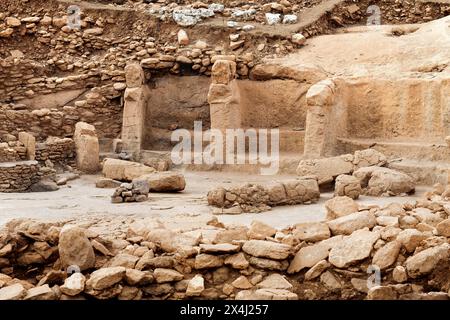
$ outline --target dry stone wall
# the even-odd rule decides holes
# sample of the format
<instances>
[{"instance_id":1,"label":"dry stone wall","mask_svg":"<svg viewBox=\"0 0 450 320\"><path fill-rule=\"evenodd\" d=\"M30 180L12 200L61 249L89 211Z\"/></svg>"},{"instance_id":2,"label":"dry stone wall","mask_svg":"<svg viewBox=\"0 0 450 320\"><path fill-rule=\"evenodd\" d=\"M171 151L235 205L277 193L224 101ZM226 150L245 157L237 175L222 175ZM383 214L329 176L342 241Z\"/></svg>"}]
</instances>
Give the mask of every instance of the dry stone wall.
<instances>
[{"instance_id":1,"label":"dry stone wall","mask_svg":"<svg viewBox=\"0 0 450 320\"><path fill-rule=\"evenodd\" d=\"M14 142L8 143L4 142L0 144L0 164L1 162L5 162L22 161L27 160L27 151L25 147L24 147L22 143L16 141L12 141Z\"/></svg>"},{"instance_id":2,"label":"dry stone wall","mask_svg":"<svg viewBox=\"0 0 450 320\"><path fill-rule=\"evenodd\" d=\"M0 163L0 192L21 192L25 191L33 184L39 181L40 177L38 174L39 170L38 161L18 161L16 162L8 162Z\"/></svg>"},{"instance_id":3,"label":"dry stone wall","mask_svg":"<svg viewBox=\"0 0 450 320\"><path fill-rule=\"evenodd\" d=\"M171 231L144 219L124 224L122 220L110 234L98 234L96 224L87 229L64 223L46 223L27 220L12 220L0 233L0 299L119 299L123 300L158 299L257 299L265 300L328 299L408 299L449 300L450 282L448 276L450 250L449 213L447 198L450 190L438 187L428 198L400 205L395 203L380 207L375 205L358 207L332 220L299 224L281 231L255 220L250 227L238 226L225 226L214 218L198 230L179 232ZM373 270L378 270L380 283L373 283ZM74 275L66 270L80 270Z\"/></svg>"},{"instance_id":4,"label":"dry stone wall","mask_svg":"<svg viewBox=\"0 0 450 320\"><path fill-rule=\"evenodd\" d=\"M45 162L49 160L55 164L64 164L75 165L75 160L76 156L75 149L75 145L73 140L69 138L65 138L61 139L60 138L50 137L45 143L36 143L36 160L40 162Z\"/></svg>"}]
</instances>

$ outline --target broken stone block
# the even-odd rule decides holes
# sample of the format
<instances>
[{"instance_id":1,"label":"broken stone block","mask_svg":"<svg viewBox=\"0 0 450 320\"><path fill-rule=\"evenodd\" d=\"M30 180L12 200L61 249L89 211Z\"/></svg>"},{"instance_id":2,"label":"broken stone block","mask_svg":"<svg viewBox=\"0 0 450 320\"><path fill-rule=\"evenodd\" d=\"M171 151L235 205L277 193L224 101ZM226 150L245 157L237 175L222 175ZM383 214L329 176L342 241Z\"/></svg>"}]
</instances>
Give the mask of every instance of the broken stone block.
<instances>
[{"instance_id":1,"label":"broken stone block","mask_svg":"<svg viewBox=\"0 0 450 320\"><path fill-rule=\"evenodd\" d=\"M183 174L176 172L165 171L167 172L156 172L148 174L143 175L138 178L140 180L146 180L149 185L149 192L175 192L184 191L186 184L185 179Z\"/></svg>"},{"instance_id":2,"label":"broken stone block","mask_svg":"<svg viewBox=\"0 0 450 320\"><path fill-rule=\"evenodd\" d=\"M242 252L241 252L234 255L232 255L226 258L224 262L225 265L229 265L233 268L236 269L244 269L248 268L249 264L249 263Z\"/></svg>"},{"instance_id":3,"label":"broken stone block","mask_svg":"<svg viewBox=\"0 0 450 320\"><path fill-rule=\"evenodd\" d=\"M228 243L222 243L220 244L200 244L200 252L208 253L221 254L235 253L239 251L241 246Z\"/></svg>"},{"instance_id":4,"label":"broken stone block","mask_svg":"<svg viewBox=\"0 0 450 320\"><path fill-rule=\"evenodd\" d=\"M368 292L367 299L370 300L396 300L398 296L397 293L393 287L389 286L375 286L371 288L370 288Z\"/></svg>"},{"instance_id":5,"label":"broken stone block","mask_svg":"<svg viewBox=\"0 0 450 320\"><path fill-rule=\"evenodd\" d=\"M200 296L205 289L204 282L204 278L200 275L196 275L195 277L190 280L189 281L186 291L186 296L190 297L195 296Z\"/></svg>"},{"instance_id":6,"label":"broken stone block","mask_svg":"<svg viewBox=\"0 0 450 320\"><path fill-rule=\"evenodd\" d=\"M212 255L208 254L198 254L195 259L195 269L202 269L217 268L222 266L224 262L222 258L219 256Z\"/></svg>"},{"instance_id":7,"label":"broken stone block","mask_svg":"<svg viewBox=\"0 0 450 320\"><path fill-rule=\"evenodd\" d=\"M302 223L296 224L293 233L294 237L302 241L313 242L324 240L330 238L330 229L326 223L318 222L312 222L308 223Z\"/></svg>"},{"instance_id":8,"label":"broken stone block","mask_svg":"<svg viewBox=\"0 0 450 320\"><path fill-rule=\"evenodd\" d=\"M398 241L393 241L388 243L378 250L375 254L372 260L372 264L377 266L382 270L383 270L389 267L394 264L397 259L398 256L401 248L401 243Z\"/></svg>"},{"instance_id":9,"label":"broken stone block","mask_svg":"<svg viewBox=\"0 0 450 320\"><path fill-rule=\"evenodd\" d=\"M103 290L111 287L122 280L125 275L126 271L125 267L111 267L107 268L102 268L97 270L92 273L86 283L86 287L90 289L97 290Z\"/></svg>"},{"instance_id":10,"label":"broken stone block","mask_svg":"<svg viewBox=\"0 0 450 320\"><path fill-rule=\"evenodd\" d=\"M410 194L415 192L415 187L414 180L406 174L392 169L377 167L365 167L355 171L352 175L360 180L361 187L362 187L365 194L373 196L395 196L405 194Z\"/></svg>"},{"instance_id":11,"label":"broken stone block","mask_svg":"<svg viewBox=\"0 0 450 320\"><path fill-rule=\"evenodd\" d=\"M107 158L104 162L103 167L103 175L107 178L115 180L124 181L131 181L136 178L138 178L146 174L149 174L155 172L155 169L136 162L127 161L123 160Z\"/></svg>"},{"instance_id":12,"label":"broken stone block","mask_svg":"<svg viewBox=\"0 0 450 320\"><path fill-rule=\"evenodd\" d=\"M410 257L406 261L406 267L408 275L413 278L416 278L429 273L433 271L441 261L448 259L450 254L450 244L446 243L444 244L426 249Z\"/></svg>"},{"instance_id":13,"label":"broken stone block","mask_svg":"<svg viewBox=\"0 0 450 320\"><path fill-rule=\"evenodd\" d=\"M393 270L392 276L394 281L395 281L398 283L402 283L407 281L408 277L405 267L401 266L396 266Z\"/></svg>"},{"instance_id":14,"label":"broken stone block","mask_svg":"<svg viewBox=\"0 0 450 320\"><path fill-rule=\"evenodd\" d=\"M380 167L384 166L387 162L387 158L385 155L378 151L374 149L366 149L364 150L360 150L355 152L353 161L354 167L355 165L354 170L357 170L364 167L368 167L375 166Z\"/></svg>"},{"instance_id":15,"label":"broken stone block","mask_svg":"<svg viewBox=\"0 0 450 320\"><path fill-rule=\"evenodd\" d=\"M270 237L274 236L277 230L268 225L263 223L259 221L253 221L247 233L249 239L253 239L262 240L266 239L266 237Z\"/></svg>"},{"instance_id":16,"label":"broken stone block","mask_svg":"<svg viewBox=\"0 0 450 320\"><path fill-rule=\"evenodd\" d=\"M303 269L312 267L320 261L327 259L329 254L330 246L325 243L320 242L313 245L301 248L297 253L294 258L291 262L288 269L288 273L295 273L299 272Z\"/></svg>"},{"instance_id":17,"label":"broken stone block","mask_svg":"<svg viewBox=\"0 0 450 320\"><path fill-rule=\"evenodd\" d=\"M347 196L355 200L358 199L362 191L359 179L353 176L347 175L340 175L336 178L335 183L335 196Z\"/></svg>"},{"instance_id":18,"label":"broken stone block","mask_svg":"<svg viewBox=\"0 0 450 320\"><path fill-rule=\"evenodd\" d=\"M184 277L184 275L175 270L163 268L156 268L154 271L153 275L157 283L162 283L178 281L182 280Z\"/></svg>"},{"instance_id":19,"label":"broken stone block","mask_svg":"<svg viewBox=\"0 0 450 320\"><path fill-rule=\"evenodd\" d=\"M283 276L279 274L274 273L265 278L262 282L257 283L257 288L276 289L292 290L293 289L293 285Z\"/></svg>"},{"instance_id":20,"label":"broken stone block","mask_svg":"<svg viewBox=\"0 0 450 320\"><path fill-rule=\"evenodd\" d=\"M178 38L178 44L184 46L188 45L189 43L189 38L185 30L181 29L178 32L177 36Z\"/></svg>"},{"instance_id":21,"label":"broken stone block","mask_svg":"<svg viewBox=\"0 0 450 320\"><path fill-rule=\"evenodd\" d=\"M237 288L238 289L249 289L253 287L253 286L245 276L240 276L231 283L233 287Z\"/></svg>"},{"instance_id":22,"label":"broken stone block","mask_svg":"<svg viewBox=\"0 0 450 320\"><path fill-rule=\"evenodd\" d=\"M347 215L341 217L327 222L329 228L330 228L332 235L350 235L355 231L360 229L367 228L372 229L376 224L376 220L375 215L368 211L361 211L363 212L358 212Z\"/></svg>"},{"instance_id":23,"label":"broken stone block","mask_svg":"<svg viewBox=\"0 0 450 320\"><path fill-rule=\"evenodd\" d=\"M325 207L327 211L327 215L326 220L332 220L353 213L358 212L359 208L358 204L352 199L346 196L339 196L327 201L325 204Z\"/></svg>"},{"instance_id":24,"label":"broken stone block","mask_svg":"<svg viewBox=\"0 0 450 320\"><path fill-rule=\"evenodd\" d=\"M272 259L277 260L283 260L287 258L290 254L291 247L287 245L273 242L269 241L257 240L250 240L245 242L242 248L244 252L255 257L259 257Z\"/></svg>"},{"instance_id":25,"label":"broken stone block","mask_svg":"<svg viewBox=\"0 0 450 320\"><path fill-rule=\"evenodd\" d=\"M335 157L320 159L304 160L300 161L296 171L298 176L317 176L319 185L320 185L332 182L337 176L344 174L351 174L353 171L353 155L349 154Z\"/></svg>"},{"instance_id":26,"label":"broken stone block","mask_svg":"<svg viewBox=\"0 0 450 320\"><path fill-rule=\"evenodd\" d=\"M280 182L274 182L263 185L257 184L252 184L248 183L240 186L233 186L227 189L220 187L214 189L208 192L208 204L222 208L229 208L239 206L243 212L258 212L267 211L272 206L300 204L314 202L318 200L320 196L320 192L316 179L311 177L303 177L298 179Z\"/></svg>"},{"instance_id":27,"label":"broken stone block","mask_svg":"<svg viewBox=\"0 0 450 320\"><path fill-rule=\"evenodd\" d=\"M55 292L50 288L48 284L44 284L46 285L39 286L29 289L25 297L24 296L24 300L55 300L56 298Z\"/></svg>"},{"instance_id":28,"label":"broken stone block","mask_svg":"<svg viewBox=\"0 0 450 320\"><path fill-rule=\"evenodd\" d=\"M330 265L327 260L322 260L318 262L305 273L305 280L309 281L314 279L320 276L326 269L330 267Z\"/></svg>"},{"instance_id":29,"label":"broken stone block","mask_svg":"<svg viewBox=\"0 0 450 320\"><path fill-rule=\"evenodd\" d=\"M71 296L75 296L83 292L85 285L86 277L82 274L77 272L73 274L65 280L63 285L60 288L61 292L67 295Z\"/></svg>"},{"instance_id":30,"label":"broken stone block","mask_svg":"<svg viewBox=\"0 0 450 320\"><path fill-rule=\"evenodd\" d=\"M122 182L115 180L107 178L102 178L102 177L96 180L96 188L115 188L119 187L122 183Z\"/></svg>"},{"instance_id":31,"label":"broken stone block","mask_svg":"<svg viewBox=\"0 0 450 320\"><path fill-rule=\"evenodd\" d=\"M413 252L416 248L420 244L422 240L424 240L429 237L427 236L421 232L415 229L406 229L402 231L397 235L397 240L401 242L407 252Z\"/></svg>"},{"instance_id":32,"label":"broken stone block","mask_svg":"<svg viewBox=\"0 0 450 320\"><path fill-rule=\"evenodd\" d=\"M95 173L99 170L100 166L99 161L99 143L95 128L95 127L84 122L78 122L75 126L74 139L76 151L77 167L80 170L87 173Z\"/></svg>"},{"instance_id":33,"label":"broken stone block","mask_svg":"<svg viewBox=\"0 0 450 320\"><path fill-rule=\"evenodd\" d=\"M372 252L373 246L380 236L379 232L373 232L366 230L357 230L349 236L344 237L342 241L332 248L329 254L329 262L335 266L339 268L343 268L369 257L370 253Z\"/></svg>"},{"instance_id":34,"label":"broken stone block","mask_svg":"<svg viewBox=\"0 0 450 320\"><path fill-rule=\"evenodd\" d=\"M23 286L22 284L18 283L12 285L1 288L0 289L0 300L19 300L23 298L26 295L27 291Z\"/></svg>"},{"instance_id":35,"label":"broken stone block","mask_svg":"<svg viewBox=\"0 0 450 320\"><path fill-rule=\"evenodd\" d=\"M63 267L76 266L82 271L91 268L95 265L95 256L93 248L89 240L86 235L85 230L77 227L67 226L62 229L60 233L58 246L59 254Z\"/></svg>"},{"instance_id":36,"label":"broken stone block","mask_svg":"<svg viewBox=\"0 0 450 320\"><path fill-rule=\"evenodd\" d=\"M444 220L437 224L436 229L439 235L449 238L450 236L450 218L445 220Z\"/></svg>"}]
</instances>

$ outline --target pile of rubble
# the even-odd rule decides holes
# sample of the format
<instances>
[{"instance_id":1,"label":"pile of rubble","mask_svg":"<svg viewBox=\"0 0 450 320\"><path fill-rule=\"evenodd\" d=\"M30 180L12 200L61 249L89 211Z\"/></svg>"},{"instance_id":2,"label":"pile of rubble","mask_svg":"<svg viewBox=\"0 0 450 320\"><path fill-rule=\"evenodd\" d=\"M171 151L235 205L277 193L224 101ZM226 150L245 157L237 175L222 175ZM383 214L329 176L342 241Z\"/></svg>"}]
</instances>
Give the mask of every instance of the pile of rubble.
<instances>
[{"instance_id":1,"label":"pile of rubble","mask_svg":"<svg viewBox=\"0 0 450 320\"><path fill-rule=\"evenodd\" d=\"M358 206L352 199L339 197L327 205L329 215L327 221L303 223L282 230L278 230L261 222L254 221L249 228L235 225L225 226L216 219L212 219L207 225L194 230L174 231L143 219L130 223L128 230L113 234L95 232L95 224L83 229L74 223L45 223L26 220L12 220L0 233L0 299L180 299L190 298L207 299L449 299L450 287L448 274L450 251L450 208L444 197L449 194L449 188L436 187L430 200L424 199L402 205L395 202L382 208L376 205Z\"/></svg>"},{"instance_id":2,"label":"pile of rubble","mask_svg":"<svg viewBox=\"0 0 450 320\"><path fill-rule=\"evenodd\" d=\"M147 182L145 180L140 183L122 183L115 191L111 198L112 203L133 202L145 202L148 198L149 187Z\"/></svg>"},{"instance_id":3,"label":"pile of rubble","mask_svg":"<svg viewBox=\"0 0 450 320\"><path fill-rule=\"evenodd\" d=\"M280 182L273 182L265 185L255 184L248 184L226 188L218 187L208 192L207 197L209 205L214 206L213 213L218 214L239 214L245 212L256 213L269 210L274 206L316 203L320 196L320 187L333 186L335 196L356 199L363 194L371 196L395 196L411 194L415 192L415 183L413 178L406 174L383 166L388 164L386 156L372 148L359 151L355 151L355 155L349 154L333 157L300 161L296 172L300 177L295 180Z\"/></svg>"}]
</instances>

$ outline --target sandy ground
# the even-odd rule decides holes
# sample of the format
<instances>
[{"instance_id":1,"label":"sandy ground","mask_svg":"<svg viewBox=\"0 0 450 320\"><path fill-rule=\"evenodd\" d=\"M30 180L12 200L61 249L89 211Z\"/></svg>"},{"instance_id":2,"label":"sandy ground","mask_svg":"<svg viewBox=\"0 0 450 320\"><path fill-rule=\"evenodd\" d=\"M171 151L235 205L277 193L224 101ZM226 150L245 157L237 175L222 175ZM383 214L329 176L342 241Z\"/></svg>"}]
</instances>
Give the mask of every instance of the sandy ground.
<instances>
[{"instance_id":1,"label":"sandy ground","mask_svg":"<svg viewBox=\"0 0 450 320\"><path fill-rule=\"evenodd\" d=\"M281 64L292 68L305 65L318 67L335 76L346 76L355 77L368 76L397 77L406 75L415 77L427 75L419 70L430 70L437 68L440 72L429 73L428 76L435 77L448 77L450 73L450 15L441 19L424 24L397 26L384 25L380 26L360 26L343 29L340 34L326 35L316 37L308 40L306 45L299 51L285 57L269 61L268 62ZM404 29L406 34L399 36L392 36L392 29Z\"/></svg>"},{"instance_id":2,"label":"sandy ground","mask_svg":"<svg viewBox=\"0 0 450 320\"><path fill-rule=\"evenodd\" d=\"M112 204L109 199L114 189L101 189L95 188L95 181L98 176L90 176L86 175L61 187L58 191L46 193L0 193L0 226L15 218L31 218L48 221L67 221L65 220L129 223L130 220L143 218L156 221L172 229L192 229L200 227L212 218L212 208L207 205L206 195L209 190L218 185L229 185L233 183L258 182L293 178L293 176L279 176L275 177L223 172L185 172L187 186L184 192L176 194L151 193L148 202L138 203ZM333 197L331 193L323 193L319 202L311 205L303 205L276 207L267 212L256 214L226 215L216 215L219 221L229 224L243 224L248 225L255 219L269 224L279 229L301 222L322 220L325 216L324 202ZM425 192L426 188L418 188L416 195L409 197L376 198L362 196L358 203L364 204L377 204L382 205L394 202L406 202L417 198Z\"/></svg>"}]
</instances>

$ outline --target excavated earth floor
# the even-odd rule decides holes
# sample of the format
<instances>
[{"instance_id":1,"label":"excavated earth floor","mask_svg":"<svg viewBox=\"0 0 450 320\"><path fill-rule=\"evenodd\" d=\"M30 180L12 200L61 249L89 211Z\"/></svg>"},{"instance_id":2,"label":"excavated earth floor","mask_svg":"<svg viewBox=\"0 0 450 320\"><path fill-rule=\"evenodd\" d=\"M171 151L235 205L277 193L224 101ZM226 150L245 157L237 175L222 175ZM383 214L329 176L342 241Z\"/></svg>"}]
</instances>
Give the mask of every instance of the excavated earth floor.
<instances>
[{"instance_id":1,"label":"excavated earth floor","mask_svg":"<svg viewBox=\"0 0 450 320\"><path fill-rule=\"evenodd\" d=\"M110 198L114 189L101 189L95 187L95 180L100 176L86 175L63 186L58 191L46 193L0 193L0 226L15 218L30 218L45 221L65 221L75 219L79 221L94 222L107 225L126 224L134 219L143 219L157 221L163 224L167 229L186 230L200 228L213 218L212 207L208 206L206 196L209 190L219 186L229 186L236 183L254 182L255 183L276 180L280 181L295 178L289 175L275 176L246 175L241 173L219 172L185 172L187 186L183 192L175 194L159 193L151 193L147 202L138 203L112 204ZM273 207L271 211L254 214L250 213L237 215L215 215L219 220L226 224L250 225L253 220L258 220L279 229L291 226L297 223L319 221L324 220L326 215L325 202L334 197L332 192L321 193L320 201L315 204ZM361 196L357 204L374 204L382 206L394 202L403 203L418 199L430 188L418 186L415 195L402 197L377 197Z\"/></svg>"}]
</instances>

